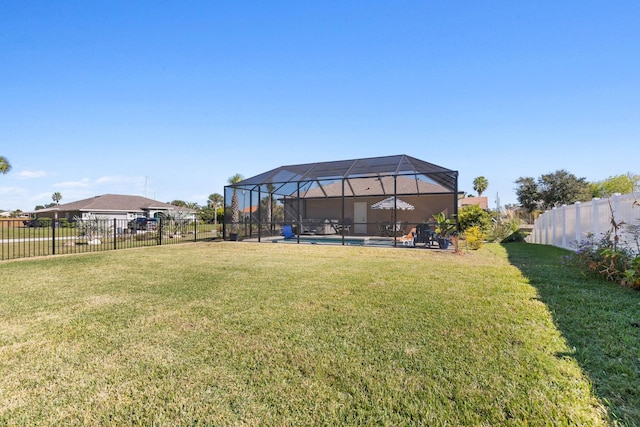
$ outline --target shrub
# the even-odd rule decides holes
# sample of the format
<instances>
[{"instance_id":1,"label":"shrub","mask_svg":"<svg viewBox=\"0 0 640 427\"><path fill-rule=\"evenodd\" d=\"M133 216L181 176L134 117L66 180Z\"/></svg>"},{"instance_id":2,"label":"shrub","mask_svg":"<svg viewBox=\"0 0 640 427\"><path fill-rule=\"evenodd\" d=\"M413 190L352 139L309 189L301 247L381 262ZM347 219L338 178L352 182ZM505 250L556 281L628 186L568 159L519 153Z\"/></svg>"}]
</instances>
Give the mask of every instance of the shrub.
<instances>
[{"instance_id":1,"label":"shrub","mask_svg":"<svg viewBox=\"0 0 640 427\"><path fill-rule=\"evenodd\" d=\"M467 229L464 234L467 248L473 250L477 250L481 248L483 244L484 240L486 236L479 226L472 226Z\"/></svg>"},{"instance_id":2,"label":"shrub","mask_svg":"<svg viewBox=\"0 0 640 427\"><path fill-rule=\"evenodd\" d=\"M488 233L487 240L494 242L502 242L506 238L514 233L518 231L519 225L519 220L499 220L492 223L491 227Z\"/></svg>"},{"instance_id":3,"label":"shrub","mask_svg":"<svg viewBox=\"0 0 640 427\"><path fill-rule=\"evenodd\" d=\"M62 219L59 219L58 223L61 228L70 228L75 227L75 223L65 218L60 218Z\"/></svg>"},{"instance_id":4,"label":"shrub","mask_svg":"<svg viewBox=\"0 0 640 427\"><path fill-rule=\"evenodd\" d=\"M90 215L86 218L74 217L74 219L79 236L85 237L90 240L92 240L112 234L112 224L108 217L96 215Z\"/></svg>"},{"instance_id":5,"label":"shrub","mask_svg":"<svg viewBox=\"0 0 640 427\"><path fill-rule=\"evenodd\" d=\"M586 239L576 243L576 251L566 257L566 261L571 264L576 266L583 270L585 274L602 277L607 280L616 282L635 289L640 289L640 256L631 250L617 246L617 240L611 236L611 232L607 232L601 239L596 239L593 234L589 234Z\"/></svg>"},{"instance_id":6,"label":"shrub","mask_svg":"<svg viewBox=\"0 0 640 427\"><path fill-rule=\"evenodd\" d=\"M46 227L50 228L52 225L52 219L47 217L43 217L37 219L38 222L40 227Z\"/></svg>"},{"instance_id":7,"label":"shrub","mask_svg":"<svg viewBox=\"0 0 640 427\"><path fill-rule=\"evenodd\" d=\"M627 268L624 273L624 276L622 280L622 284L630 287L634 289L640 289L640 256L636 256L628 263Z\"/></svg>"},{"instance_id":8,"label":"shrub","mask_svg":"<svg viewBox=\"0 0 640 427\"><path fill-rule=\"evenodd\" d=\"M458 212L458 219L461 231L464 231L473 226L478 226L483 233L489 232L491 225L491 219L490 214L476 205L468 205L460 208Z\"/></svg>"},{"instance_id":9,"label":"shrub","mask_svg":"<svg viewBox=\"0 0 640 427\"><path fill-rule=\"evenodd\" d=\"M526 234L519 230L517 230L511 234L503 239L502 238L501 243L510 243L521 242L525 242L525 240Z\"/></svg>"},{"instance_id":10,"label":"shrub","mask_svg":"<svg viewBox=\"0 0 640 427\"><path fill-rule=\"evenodd\" d=\"M440 212L439 214L435 214L431 217L435 222L435 232L438 237L447 238L456 231L456 227L457 225L455 219L446 216L445 212Z\"/></svg>"}]
</instances>

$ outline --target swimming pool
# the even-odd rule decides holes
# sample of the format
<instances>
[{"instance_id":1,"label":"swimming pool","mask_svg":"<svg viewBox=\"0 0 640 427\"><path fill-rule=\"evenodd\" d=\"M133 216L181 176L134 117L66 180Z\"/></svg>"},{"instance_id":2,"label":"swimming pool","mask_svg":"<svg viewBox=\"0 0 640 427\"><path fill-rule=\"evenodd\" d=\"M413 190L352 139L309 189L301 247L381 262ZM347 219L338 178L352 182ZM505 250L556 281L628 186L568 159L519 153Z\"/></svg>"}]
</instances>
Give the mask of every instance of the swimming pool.
<instances>
[{"instance_id":1,"label":"swimming pool","mask_svg":"<svg viewBox=\"0 0 640 427\"><path fill-rule=\"evenodd\" d=\"M362 237L356 237L350 236L344 238L344 245L355 246L393 246L393 240L388 238ZM338 236L299 236L300 244L311 244L334 245L343 245L342 237ZM284 239L283 237L269 240L274 243L291 243L295 244L298 243L297 238L289 239Z\"/></svg>"}]
</instances>

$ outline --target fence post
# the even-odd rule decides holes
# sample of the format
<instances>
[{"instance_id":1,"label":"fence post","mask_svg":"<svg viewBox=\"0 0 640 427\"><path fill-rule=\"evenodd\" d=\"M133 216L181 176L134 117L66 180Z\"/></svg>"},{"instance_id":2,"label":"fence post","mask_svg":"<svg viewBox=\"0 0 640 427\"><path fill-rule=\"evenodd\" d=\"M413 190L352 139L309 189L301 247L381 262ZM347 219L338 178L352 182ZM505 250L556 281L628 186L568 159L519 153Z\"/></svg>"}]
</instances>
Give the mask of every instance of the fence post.
<instances>
[{"instance_id":1,"label":"fence post","mask_svg":"<svg viewBox=\"0 0 640 427\"><path fill-rule=\"evenodd\" d=\"M581 202L577 201L579 202L575 202L575 241L578 242L581 240L581 218L580 214Z\"/></svg>"},{"instance_id":2,"label":"fence post","mask_svg":"<svg viewBox=\"0 0 640 427\"><path fill-rule=\"evenodd\" d=\"M545 230L544 225L546 225L546 219L544 213L540 215L539 214L537 221L539 221L538 235L537 235L536 239L536 243L541 244L543 244L543 238ZM534 224L535 226L535 221Z\"/></svg>"},{"instance_id":3,"label":"fence post","mask_svg":"<svg viewBox=\"0 0 640 427\"><path fill-rule=\"evenodd\" d=\"M54 219L51 223L52 231L52 255L55 255L56 253L56 242L55 225L55 221Z\"/></svg>"},{"instance_id":4,"label":"fence post","mask_svg":"<svg viewBox=\"0 0 640 427\"><path fill-rule=\"evenodd\" d=\"M113 220L113 249L116 250L117 248L117 221L115 217Z\"/></svg>"},{"instance_id":5,"label":"fence post","mask_svg":"<svg viewBox=\"0 0 640 427\"><path fill-rule=\"evenodd\" d=\"M593 217L592 219L593 223L592 225L593 235L596 236L599 234L599 204L600 198L593 198Z\"/></svg>"},{"instance_id":6,"label":"fence post","mask_svg":"<svg viewBox=\"0 0 640 427\"><path fill-rule=\"evenodd\" d=\"M197 233L198 229L197 226L198 222L197 224L197 219L195 219L194 222L194 242L197 242Z\"/></svg>"},{"instance_id":7,"label":"fence post","mask_svg":"<svg viewBox=\"0 0 640 427\"><path fill-rule=\"evenodd\" d=\"M542 234L543 230L542 225L546 220L544 219L544 215L540 215L539 217L538 215L538 221L540 221L540 223L538 227L538 233L536 236L536 243L538 244L542 244ZM535 223L534 221L534 225L535 227Z\"/></svg>"},{"instance_id":8,"label":"fence post","mask_svg":"<svg viewBox=\"0 0 640 427\"><path fill-rule=\"evenodd\" d=\"M561 242L562 248L566 248L567 244L566 240L566 210L567 206L565 203L561 208L561 223L562 233Z\"/></svg>"},{"instance_id":9,"label":"fence post","mask_svg":"<svg viewBox=\"0 0 640 427\"><path fill-rule=\"evenodd\" d=\"M557 223L556 218L557 207L553 207L551 211L552 221L551 228L552 230L551 243L553 246L557 246L557 242L556 235L557 230L556 221Z\"/></svg>"}]
</instances>

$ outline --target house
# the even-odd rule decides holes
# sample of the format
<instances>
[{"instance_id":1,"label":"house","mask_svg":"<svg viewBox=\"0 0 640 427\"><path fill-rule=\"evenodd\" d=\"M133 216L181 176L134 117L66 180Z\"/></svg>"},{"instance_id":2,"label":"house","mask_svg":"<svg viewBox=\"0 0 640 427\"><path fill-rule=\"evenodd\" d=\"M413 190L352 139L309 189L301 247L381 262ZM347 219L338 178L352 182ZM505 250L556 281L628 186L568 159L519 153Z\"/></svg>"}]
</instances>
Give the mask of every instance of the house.
<instances>
[{"instance_id":1,"label":"house","mask_svg":"<svg viewBox=\"0 0 640 427\"><path fill-rule=\"evenodd\" d=\"M489 210L488 205L488 200L486 196L480 196L478 197L465 197L460 199L459 202L459 207L462 207L471 205L475 205L479 206L483 210L487 211Z\"/></svg>"},{"instance_id":2,"label":"house","mask_svg":"<svg viewBox=\"0 0 640 427\"><path fill-rule=\"evenodd\" d=\"M93 217L98 216L110 219L127 220L132 220L139 217L156 218L161 214L173 211L186 211L192 213L192 219L196 219L194 210L181 207L139 196L108 194L98 196L34 211L33 214L40 218L45 217L55 219L66 219L70 221L75 218L86 219Z\"/></svg>"},{"instance_id":3,"label":"house","mask_svg":"<svg viewBox=\"0 0 640 427\"><path fill-rule=\"evenodd\" d=\"M249 219L253 214L254 218L259 206L251 206L243 209L241 211L242 220L244 221L248 221Z\"/></svg>"},{"instance_id":4,"label":"house","mask_svg":"<svg viewBox=\"0 0 640 427\"><path fill-rule=\"evenodd\" d=\"M282 166L225 187L225 212L224 229L225 237L228 230L237 229L239 224L233 224L234 216L238 220L248 207L259 206L250 218L249 233L259 239L263 234L278 233L284 224L291 224L303 231L312 227L322 235L337 227L327 227L327 224L351 224L350 233L356 235L377 235L381 223L420 223L431 220L432 215L444 211L449 215L456 215L458 206L458 172L406 155L388 156ZM412 208L406 209L392 204L390 208L376 209L376 203L393 196L409 204ZM232 206L238 206L238 213L231 212Z\"/></svg>"}]
</instances>

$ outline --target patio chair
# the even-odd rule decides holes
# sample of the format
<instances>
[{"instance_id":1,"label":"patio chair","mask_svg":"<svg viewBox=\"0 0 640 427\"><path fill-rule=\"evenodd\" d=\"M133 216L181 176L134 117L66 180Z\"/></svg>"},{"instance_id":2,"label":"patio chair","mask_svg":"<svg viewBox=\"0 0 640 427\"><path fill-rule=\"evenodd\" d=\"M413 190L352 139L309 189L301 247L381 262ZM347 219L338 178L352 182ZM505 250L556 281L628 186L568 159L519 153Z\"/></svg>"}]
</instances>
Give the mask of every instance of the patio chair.
<instances>
[{"instance_id":1,"label":"patio chair","mask_svg":"<svg viewBox=\"0 0 640 427\"><path fill-rule=\"evenodd\" d=\"M388 223L381 222L377 222L376 225L378 230L378 234L381 236L385 236L385 237L389 235L389 227Z\"/></svg>"},{"instance_id":2,"label":"patio chair","mask_svg":"<svg viewBox=\"0 0 640 427\"><path fill-rule=\"evenodd\" d=\"M284 224L282 233L285 239L292 239L296 238L296 236L293 232L292 227L291 225L285 225Z\"/></svg>"},{"instance_id":3,"label":"patio chair","mask_svg":"<svg viewBox=\"0 0 640 427\"><path fill-rule=\"evenodd\" d=\"M341 235L343 230L347 233L345 234L350 234L351 219L346 217L341 225L338 221L337 223L332 222L331 224L334 229L336 232L336 234L340 234Z\"/></svg>"},{"instance_id":4,"label":"patio chair","mask_svg":"<svg viewBox=\"0 0 640 427\"><path fill-rule=\"evenodd\" d=\"M402 243L404 247L405 246L415 246L416 228L417 227L414 227L406 234L398 238L397 241Z\"/></svg>"},{"instance_id":5,"label":"patio chair","mask_svg":"<svg viewBox=\"0 0 640 427\"><path fill-rule=\"evenodd\" d=\"M415 243L424 243L425 248L429 248L435 239L435 231L431 230L429 224L419 224L415 226L416 230Z\"/></svg>"},{"instance_id":6,"label":"patio chair","mask_svg":"<svg viewBox=\"0 0 640 427\"><path fill-rule=\"evenodd\" d=\"M394 223L396 224L392 226L392 231L391 229L392 236L401 236L405 235L405 231L408 224L406 221L400 222L401 221Z\"/></svg>"}]
</instances>

